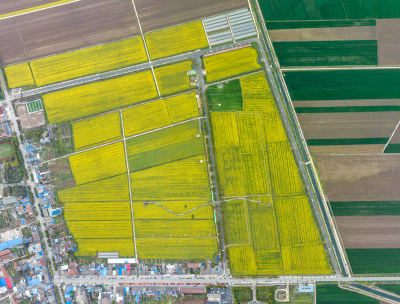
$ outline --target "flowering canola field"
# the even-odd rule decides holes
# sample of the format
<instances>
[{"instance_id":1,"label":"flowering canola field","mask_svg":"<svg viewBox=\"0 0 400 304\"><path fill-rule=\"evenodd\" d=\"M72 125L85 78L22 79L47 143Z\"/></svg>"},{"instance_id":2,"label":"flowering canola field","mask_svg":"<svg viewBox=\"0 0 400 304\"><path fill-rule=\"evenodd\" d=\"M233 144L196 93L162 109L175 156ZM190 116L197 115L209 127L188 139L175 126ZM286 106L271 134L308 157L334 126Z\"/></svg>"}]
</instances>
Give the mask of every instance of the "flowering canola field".
<instances>
[{"instance_id":1,"label":"flowering canola field","mask_svg":"<svg viewBox=\"0 0 400 304\"><path fill-rule=\"evenodd\" d=\"M228 252L232 273L237 275L328 274L331 270L319 231L315 222L289 142L264 74L260 73L240 78L244 111L211 112L211 118L217 169L217 177L221 195L226 201L222 203L223 221L226 242L229 246Z\"/></svg>"},{"instance_id":2,"label":"flowering canola field","mask_svg":"<svg viewBox=\"0 0 400 304\"><path fill-rule=\"evenodd\" d=\"M7 80L8 86L10 89L17 88L22 87L20 88L26 87L35 86L35 82L34 80L28 63L24 62L26 63L22 63L9 66L5 67L4 69Z\"/></svg>"}]
</instances>

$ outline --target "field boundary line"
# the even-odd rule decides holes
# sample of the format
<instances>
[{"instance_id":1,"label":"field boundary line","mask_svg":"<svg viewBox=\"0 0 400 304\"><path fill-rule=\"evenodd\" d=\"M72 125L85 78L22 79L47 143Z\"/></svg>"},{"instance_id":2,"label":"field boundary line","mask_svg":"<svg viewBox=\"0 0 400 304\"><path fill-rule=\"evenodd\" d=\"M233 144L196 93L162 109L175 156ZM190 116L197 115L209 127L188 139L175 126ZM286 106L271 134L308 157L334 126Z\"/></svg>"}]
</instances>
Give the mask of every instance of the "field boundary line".
<instances>
[{"instance_id":1,"label":"field boundary line","mask_svg":"<svg viewBox=\"0 0 400 304\"><path fill-rule=\"evenodd\" d=\"M82 0L68 0L64 1L62 0L60 1L56 1L52 3L44 4L45 5L35 6L39 9L35 9L35 7L33 7L21 10L0 15L0 20L3 20L20 16L45 10L52 8L61 6L80 1ZM56 4L54 3L58 3L59 4ZM50 5L54 4L56 5ZM42 8L38 8L40 7L42 7ZM22 13L17 13L20 12Z\"/></svg>"},{"instance_id":2,"label":"field boundary line","mask_svg":"<svg viewBox=\"0 0 400 304\"><path fill-rule=\"evenodd\" d=\"M382 151L382 154L384 154L385 149L386 149L390 142L392 138L396 132L400 124L400 119L396 126L388 141L384 147Z\"/></svg>"},{"instance_id":3,"label":"field boundary line","mask_svg":"<svg viewBox=\"0 0 400 304\"><path fill-rule=\"evenodd\" d=\"M148 60L148 61L151 65L151 60L150 55L148 50L147 45L140 21L139 17L134 0L131 0L135 13L138 23L138 24L141 34L143 42L146 52Z\"/></svg>"},{"instance_id":4,"label":"field boundary line","mask_svg":"<svg viewBox=\"0 0 400 304\"><path fill-rule=\"evenodd\" d=\"M154 70L153 65L150 66L152 74L154 81L159 97L161 97L161 95L158 84L155 74Z\"/></svg>"},{"instance_id":5,"label":"field boundary line","mask_svg":"<svg viewBox=\"0 0 400 304\"><path fill-rule=\"evenodd\" d=\"M209 40L208 34L205 27L204 20L205 19L201 19L202 24L204 32L205 32L205 34L209 47L210 51L211 49L212 48L210 43Z\"/></svg>"},{"instance_id":6,"label":"field boundary line","mask_svg":"<svg viewBox=\"0 0 400 304\"><path fill-rule=\"evenodd\" d=\"M126 137L124 137L124 130L122 130L123 134L122 138L117 140L116 140L106 143L92 147L78 151L55 158L48 160L42 162L44 163L48 163L54 161L55 161L69 157L75 155L85 152L104 147L109 145L128 140L132 138L138 137L144 135L155 132L172 127L186 123L192 121L199 119L199 120L205 118L201 116L200 116L198 117L197 117L186 120L180 122L155 129L144 132ZM122 110L118 110L122 113L120 114L122 125L123 129Z\"/></svg>"},{"instance_id":7,"label":"field boundary line","mask_svg":"<svg viewBox=\"0 0 400 304\"><path fill-rule=\"evenodd\" d=\"M247 211L248 207L247 202L245 199L243 202L245 211L246 223L248 237L249 245L251 245L253 248L252 243L252 238L250 233L249 220L249 216Z\"/></svg>"},{"instance_id":8,"label":"field boundary line","mask_svg":"<svg viewBox=\"0 0 400 304\"><path fill-rule=\"evenodd\" d=\"M211 205L215 205L215 203L214 202L203 204L192 209L184 213L177 213L167 208L156 202L147 202L147 204L152 204L156 205L173 214L178 216L182 216L190 213L205 206Z\"/></svg>"},{"instance_id":9,"label":"field boundary line","mask_svg":"<svg viewBox=\"0 0 400 304\"><path fill-rule=\"evenodd\" d=\"M131 216L133 239L135 254L136 261L138 264L138 256L136 242L136 236L134 219L133 204L132 194L131 183L130 175L129 162L127 150L126 145L123 117L121 109L119 112L120 116L120 124L122 133L122 137L124 149L125 159L127 172L128 184L130 200Z\"/></svg>"},{"instance_id":10,"label":"field boundary line","mask_svg":"<svg viewBox=\"0 0 400 304\"><path fill-rule=\"evenodd\" d=\"M229 28L233 42L236 43L236 42L232 29L230 21L228 14L229 13L225 13L225 15Z\"/></svg>"},{"instance_id":11,"label":"field boundary line","mask_svg":"<svg viewBox=\"0 0 400 304\"><path fill-rule=\"evenodd\" d=\"M319 67L282 67L279 69L283 72L282 73L286 72L295 71L315 71L322 70L320 71L327 70L369 70L390 69L399 69L400 67L400 66L351 66L347 66L327 67L321 66Z\"/></svg>"},{"instance_id":12,"label":"field boundary line","mask_svg":"<svg viewBox=\"0 0 400 304\"><path fill-rule=\"evenodd\" d=\"M263 68L248 72L242 74L226 78L212 82L206 83L205 85L206 89L207 87L222 83L227 82L238 79L243 77L248 76L259 73L264 73ZM242 113L245 114L247 113ZM258 113L253 113L256 114ZM251 114L250 112L249 114Z\"/></svg>"}]
</instances>

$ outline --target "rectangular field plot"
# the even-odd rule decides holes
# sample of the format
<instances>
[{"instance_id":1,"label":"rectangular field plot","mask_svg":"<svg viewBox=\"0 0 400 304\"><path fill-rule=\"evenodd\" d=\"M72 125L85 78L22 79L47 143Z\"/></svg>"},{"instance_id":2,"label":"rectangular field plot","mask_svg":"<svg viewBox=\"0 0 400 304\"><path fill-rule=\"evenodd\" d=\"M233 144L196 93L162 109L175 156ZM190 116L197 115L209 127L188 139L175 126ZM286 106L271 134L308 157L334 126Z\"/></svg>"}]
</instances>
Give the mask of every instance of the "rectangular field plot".
<instances>
[{"instance_id":1,"label":"rectangular field plot","mask_svg":"<svg viewBox=\"0 0 400 304\"><path fill-rule=\"evenodd\" d=\"M388 249L346 249L346 253L348 258L351 265L352 271L355 274L396 274L400 273L400 249L394 248Z\"/></svg>"},{"instance_id":2,"label":"rectangular field plot","mask_svg":"<svg viewBox=\"0 0 400 304\"><path fill-rule=\"evenodd\" d=\"M207 166L206 160L204 156L198 156L189 158L139 171L131 173L131 184L133 196L133 200L175 200L196 199L209 199L211 195L208 177Z\"/></svg>"},{"instance_id":3,"label":"rectangular field plot","mask_svg":"<svg viewBox=\"0 0 400 304\"><path fill-rule=\"evenodd\" d=\"M215 225L213 220L202 220L191 219L187 220L135 220L135 232L137 238L179 238L202 237L215 237Z\"/></svg>"},{"instance_id":4,"label":"rectangular field plot","mask_svg":"<svg viewBox=\"0 0 400 304\"><path fill-rule=\"evenodd\" d=\"M210 111L242 111L243 109L242 93L239 79L235 79L227 83L211 86L207 88L207 95Z\"/></svg>"},{"instance_id":5,"label":"rectangular field plot","mask_svg":"<svg viewBox=\"0 0 400 304\"><path fill-rule=\"evenodd\" d=\"M293 101L302 100L336 100L359 99L387 99L400 98L400 88L398 84L400 80L400 69L373 69L369 70L346 70L324 71L307 71L285 72L285 81Z\"/></svg>"},{"instance_id":6,"label":"rectangular field plot","mask_svg":"<svg viewBox=\"0 0 400 304\"><path fill-rule=\"evenodd\" d=\"M343 289L338 287L337 284L318 284L317 286L316 303L319 304L378 304L383 303L378 300L359 293L348 290Z\"/></svg>"},{"instance_id":7,"label":"rectangular field plot","mask_svg":"<svg viewBox=\"0 0 400 304\"><path fill-rule=\"evenodd\" d=\"M108 71L147 61L147 57L141 36L136 37L83 49L57 55L51 56L29 62L37 85L41 86L70 79L76 78Z\"/></svg>"},{"instance_id":8,"label":"rectangular field plot","mask_svg":"<svg viewBox=\"0 0 400 304\"><path fill-rule=\"evenodd\" d=\"M213 210L211 205L201 206L205 204L210 204L210 201L184 201L157 201L156 204L149 202L134 202L133 205L134 216L135 220L181 220L185 219L210 220L214 218Z\"/></svg>"},{"instance_id":9,"label":"rectangular field plot","mask_svg":"<svg viewBox=\"0 0 400 304\"><path fill-rule=\"evenodd\" d=\"M43 95L44 102L48 118L51 124L77 119L131 105L143 101L153 99L157 97L157 92L151 70L138 73L106 80L72 88L54 92ZM84 103L85 107L81 107Z\"/></svg>"},{"instance_id":10,"label":"rectangular field plot","mask_svg":"<svg viewBox=\"0 0 400 304\"><path fill-rule=\"evenodd\" d=\"M76 239L82 238L91 239L127 239L133 237L132 230L132 221L120 221L69 221L68 226L70 230Z\"/></svg>"},{"instance_id":11,"label":"rectangular field plot","mask_svg":"<svg viewBox=\"0 0 400 304\"><path fill-rule=\"evenodd\" d=\"M137 239L136 241L138 256L142 259L177 259L196 260L213 259L217 252L218 251L216 238L186 238L180 239L166 238L162 239L152 238L147 239Z\"/></svg>"},{"instance_id":12,"label":"rectangular field plot","mask_svg":"<svg viewBox=\"0 0 400 304\"><path fill-rule=\"evenodd\" d=\"M140 136L129 139L126 144L130 170L135 171L191 157L204 154L204 150L203 137L199 129L199 122L196 120Z\"/></svg>"},{"instance_id":13,"label":"rectangular field plot","mask_svg":"<svg viewBox=\"0 0 400 304\"><path fill-rule=\"evenodd\" d=\"M114 112L112 113L103 115L88 119L75 122L72 123L75 150L80 150L91 147L96 145L105 143L122 138L120 116L119 112Z\"/></svg>"},{"instance_id":14,"label":"rectangular field plot","mask_svg":"<svg viewBox=\"0 0 400 304\"><path fill-rule=\"evenodd\" d=\"M4 69L5 75L7 79L8 87L11 89L15 88L19 88L30 87L35 86L35 82L32 75L31 70L28 63L24 62L26 63L22 63L5 67Z\"/></svg>"},{"instance_id":15,"label":"rectangular field plot","mask_svg":"<svg viewBox=\"0 0 400 304\"><path fill-rule=\"evenodd\" d=\"M146 40L151 59L156 59L166 57L199 49L208 47L208 43L201 20L193 22L167 28L149 33L144 36Z\"/></svg>"},{"instance_id":16,"label":"rectangular field plot","mask_svg":"<svg viewBox=\"0 0 400 304\"><path fill-rule=\"evenodd\" d=\"M273 45L281 66L285 67L296 66L324 66L347 65L378 65L378 46L376 40L358 40L356 41L314 41L292 42L274 42Z\"/></svg>"},{"instance_id":17,"label":"rectangular field plot","mask_svg":"<svg viewBox=\"0 0 400 304\"><path fill-rule=\"evenodd\" d=\"M77 154L70 156L69 159L72 171L77 185L86 183L118 175L125 173L127 171L125 160L123 143L121 142Z\"/></svg>"},{"instance_id":18,"label":"rectangular field plot","mask_svg":"<svg viewBox=\"0 0 400 304\"><path fill-rule=\"evenodd\" d=\"M124 122L125 136L127 137L145 132L166 126L170 124L179 122L196 117L199 115L196 93L194 92L188 94L184 94L168 98L164 100L159 100L147 103L130 108L122 110Z\"/></svg>"},{"instance_id":19,"label":"rectangular field plot","mask_svg":"<svg viewBox=\"0 0 400 304\"><path fill-rule=\"evenodd\" d=\"M155 68L154 71L156 79L160 92L163 96L187 90L191 88L189 81L189 75L186 73L192 69L192 61L186 61L178 63Z\"/></svg>"},{"instance_id":20,"label":"rectangular field plot","mask_svg":"<svg viewBox=\"0 0 400 304\"><path fill-rule=\"evenodd\" d=\"M331 273L331 269L327 259L319 232L315 223L311 207L306 196L303 195L304 189L300 175L276 106L264 74L258 73L240 79L243 102L243 111L210 112L213 132L218 184L224 201L222 210L225 238L229 247L228 251L232 273L238 275L323 274Z\"/></svg>"},{"instance_id":21,"label":"rectangular field plot","mask_svg":"<svg viewBox=\"0 0 400 304\"><path fill-rule=\"evenodd\" d=\"M96 202L84 203L80 202L78 203L66 203L64 212L66 221L68 222L73 221L90 221L95 220L99 221L120 220L131 220L130 202L112 202L108 203L102 202L98 203Z\"/></svg>"},{"instance_id":22,"label":"rectangular field plot","mask_svg":"<svg viewBox=\"0 0 400 304\"><path fill-rule=\"evenodd\" d=\"M260 69L263 67L258 61L258 54L256 50L252 47L246 47L240 49L228 51L226 52L214 55L208 56L203 59L206 72L207 72L206 78L207 82L211 82L227 78L233 76Z\"/></svg>"},{"instance_id":23,"label":"rectangular field plot","mask_svg":"<svg viewBox=\"0 0 400 304\"><path fill-rule=\"evenodd\" d=\"M126 174L121 175L97 181L58 191L58 198L63 202L124 202L129 201L129 195L128 178Z\"/></svg>"},{"instance_id":24,"label":"rectangular field plot","mask_svg":"<svg viewBox=\"0 0 400 304\"><path fill-rule=\"evenodd\" d=\"M78 245L78 251L74 253L77 256L97 256L97 252L112 252L118 251L120 257L134 257L135 255L134 248L133 239L77 239Z\"/></svg>"}]
</instances>

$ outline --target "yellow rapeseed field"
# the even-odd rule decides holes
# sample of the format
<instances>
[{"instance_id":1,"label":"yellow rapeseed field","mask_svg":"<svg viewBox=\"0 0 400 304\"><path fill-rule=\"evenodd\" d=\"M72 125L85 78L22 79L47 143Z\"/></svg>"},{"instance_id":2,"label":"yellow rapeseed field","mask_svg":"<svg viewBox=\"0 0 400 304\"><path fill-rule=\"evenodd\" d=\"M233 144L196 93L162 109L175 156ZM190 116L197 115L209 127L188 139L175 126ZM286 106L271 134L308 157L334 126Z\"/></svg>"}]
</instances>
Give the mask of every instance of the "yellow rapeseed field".
<instances>
[{"instance_id":1,"label":"yellow rapeseed field","mask_svg":"<svg viewBox=\"0 0 400 304\"><path fill-rule=\"evenodd\" d=\"M134 248L133 239L77 239L78 245L78 251L73 254L76 256L97 256L97 252L105 252L118 251L120 257L134 257L135 255Z\"/></svg>"},{"instance_id":2,"label":"yellow rapeseed field","mask_svg":"<svg viewBox=\"0 0 400 304\"><path fill-rule=\"evenodd\" d=\"M135 220L135 232L137 238L151 238L155 237L174 238L207 237L216 237L214 220L198 220L194 219L180 220Z\"/></svg>"},{"instance_id":3,"label":"yellow rapeseed field","mask_svg":"<svg viewBox=\"0 0 400 304\"><path fill-rule=\"evenodd\" d=\"M126 109L122 111L124 123L125 135L127 137L141 133L145 132L168 125L171 123L167 108L164 100L158 100L151 102L147 103Z\"/></svg>"},{"instance_id":4,"label":"yellow rapeseed field","mask_svg":"<svg viewBox=\"0 0 400 304\"><path fill-rule=\"evenodd\" d=\"M208 47L208 43L203 26L201 21L193 21L195 22L188 23L151 32L145 35L146 40L151 59L156 59L164 57L167 57L203 48Z\"/></svg>"},{"instance_id":5,"label":"yellow rapeseed field","mask_svg":"<svg viewBox=\"0 0 400 304\"><path fill-rule=\"evenodd\" d=\"M152 199L156 200L160 199L165 200L206 199L210 199L210 190L208 177L207 164L204 156L198 156L174 162L131 173L131 184L133 196L133 200L147 200Z\"/></svg>"},{"instance_id":6,"label":"yellow rapeseed field","mask_svg":"<svg viewBox=\"0 0 400 304\"><path fill-rule=\"evenodd\" d=\"M207 75L206 76L207 82L211 82L222 79L229 78L229 77L263 68L257 61L258 57L257 51L252 47L248 47L240 49L226 52L210 56L204 58L204 64Z\"/></svg>"},{"instance_id":7,"label":"yellow rapeseed field","mask_svg":"<svg viewBox=\"0 0 400 304\"><path fill-rule=\"evenodd\" d=\"M188 94L183 94L168 98L164 100L158 100L122 110L124 122L125 136L127 137L145 132L166 126L172 123L176 123L199 116L196 93L194 92Z\"/></svg>"},{"instance_id":8,"label":"yellow rapeseed field","mask_svg":"<svg viewBox=\"0 0 400 304\"><path fill-rule=\"evenodd\" d=\"M72 171L77 185L79 185L90 182L122 174L127 171L125 160L123 142L113 144L109 145L74 155L70 156L69 159Z\"/></svg>"},{"instance_id":9,"label":"yellow rapeseed field","mask_svg":"<svg viewBox=\"0 0 400 304\"><path fill-rule=\"evenodd\" d=\"M68 227L76 239L82 238L95 239L127 239L133 237L132 228L132 223L130 220L126 221L122 220L116 221L71 221L67 222Z\"/></svg>"},{"instance_id":10,"label":"yellow rapeseed field","mask_svg":"<svg viewBox=\"0 0 400 304\"><path fill-rule=\"evenodd\" d=\"M182 94L177 96L171 97L166 99L166 103L170 118L172 123L176 123L182 121L199 116L199 111L196 94L197 93L193 92L189 94Z\"/></svg>"},{"instance_id":11,"label":"yellow rapeseed field","mask_svg":"<svg viewBox=\"0 0 400 304\"><path fill-rule=\"evenodd\" d=\"M41 86L70 79L76 78L108 71L140 63L147 61L147 56L141 36L132 38L78 50L31 61L31 67L37 85Z\"/></svg>"},{"instance_id":12,"label":"yellow rapeseed field","mask_svg":"<svg viewBox=\"0 0 400 304\"><path fill-rule=\"evenodd\" d=\"M5 67L4 69L7 80L8 86L10 89L15 88L19 88L19 87L23 88L26 87L35 86L35 82L32 75L29 65L29 63L25 62L26 63L22 63L9 66Z\"/></svg>"},{"instance_id":13,"label":"yellow rapeseed field","mask_svg":"<svg viewBox=\"0 0 400 304\"><path fill-rule=\"evenodd\" d=\"M232 200L224 202L221 205L224 216L224 220L223 220L225 240L227 245L240 244L250 244L251 242L250 229L247 216L248 210L247 202L245 200L241 200Z\"/></svg>"},{"instance_id":14,"label":"yellow rapeseed field","mask_svg":"<svg viewBox=\"0 0 400 304\"><path fill-rule=\"evenodd\" d=\"M216 238L185 238L181 239L167 238L164 239L151 238L147 239L137 239L136 242L139 259L175 259L198 260L212 259L217 252L218 251Z\"/></svg>"},{"instance_id":15,"label":"yellow rapeseed field","mask_svg":"<svg viewBox=\"0 0 400 304\"><path fill-rule=\"evenodd\" d=\"M129 192L127 174L123 174L121 175L86 184L58 191L58 196L61 202L124 202L129 201Z\"/></svg>"},{"instance_id":16,"label":"yellow rapeseed field","mask_svg":"<svg viewBox=\"0 0 400 304\"><path fill-rule=\"evenodd\" d=\"M139 102L155 98L157 97L157 92L151 70L129 75L88 84L43 95L43 99L47 114L49 123L53 124L85 117L131 105Z\"/></svg>"},{"instance_id":17,"label":"yellow rapeseed field","mask_svg":"<svg viewBox=\"0 0 400 304\"><path fill-rule=\"evenodd\" d=\"M249 245L245 246L232 246L228 248L230 264L232 273L236 275L241 275L256 274L257 270L252 247Z\"/></svg>"},{"instance_id":18,"label":"yellow rapeseed field","mask_svg":"<svg viewBox=\"0 0 400 304\"><path fill-rule=\"evenodd\" d=\"M105 221L112 220L131 220L130 202L112 202L108 203L104 202L96 202L84 203L81 202L77 203L66 203L64 211L65 218L67 222L72 221L105 220Z\"/></svg>"},{"instance_id":19,"label":"yellow rapeseed field","mask_svg":"<svg viewBox=\"0 0 400 304\"><path fill-rule=\"evenodd\" d=\"M120 116L119 112L115 112L107 114L75 122L72 123L74 142L75 150L80 150L94 146L98 144L101 144L122 138Z\"/></svg>"},{"instance_id":20,"label":"yellow rapeseed field","mask_svg":"<svg viewBox=\"0 0 400 304\"><path fill-rule=\"evenodd\" d=\"M178 215L174 214L174 213L183 214L196 208L204 204L211 203L208 201L157 201L157 203L161 205L165 208L174 212L172 213L155 204L148 204L146 205L142 202L134 202L133 205L134 216L135 220L152 220L156 219L161 220L161 219L166 220L166 219L171 220L192 219L192 214L195 219L213 219L213 215L212 206L210 205L203 206L187 214L183 215Z\"/></svg>"},{"instance_id":21,"label":"yellow rapeseed field","mask_svg":"<svg viewBox=\"0 0 400 304\"><path fill-rule=\"evenodd\" d=\"M230 147L239 146L239 135L237 125L236 116L235 112L211 112L211 120L213 128L214 144L215 147ZM229 132L226 131L229 130Z\"/></svg>"},{"instance_id":22,"label":"yellow rapeseed field","mask_svg":"<svg viewBox=\"0 0 400 304\"><path fill-rule=\"evenodd\" d=\"M191 70L192 64L191 60L182 62L155 68L154 71L156 79L160 92L163 96L191 89L190 88L189 77L187 74L187 71Z\"/></svg>"}]
</instances>

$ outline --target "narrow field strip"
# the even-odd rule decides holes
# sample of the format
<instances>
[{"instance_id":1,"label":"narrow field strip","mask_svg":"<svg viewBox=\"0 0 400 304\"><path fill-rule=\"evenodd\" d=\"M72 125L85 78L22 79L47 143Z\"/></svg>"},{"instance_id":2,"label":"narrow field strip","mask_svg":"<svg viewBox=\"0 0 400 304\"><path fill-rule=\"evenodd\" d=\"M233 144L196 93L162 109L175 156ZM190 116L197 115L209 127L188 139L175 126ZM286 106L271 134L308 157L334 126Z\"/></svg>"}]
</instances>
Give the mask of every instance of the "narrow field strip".
<instances>
[{"instance_id":1,"label":"narrow field strip","mask_svg":"<svg viewBox=\"0 0 400 304\"><path fill-rule=\"evenodd\" d=\"M33 7L18 11L12 12L5 14L1 14L0 16L0 20L10 18L35 12L50 8L67 4L74 2L81 1L79 0L61 0L59 1L58 1L42 5Z\"/></svg>"},{"instance_id":2,"label":"narrow field strip","mask_svg":"<svg viewBox=\"0 0 400 304\"><path fill-rule=\"evenodd\" d=\"M35 82L30 68L29 63L25 62L26 63L22 63L5 67L4 69L5 75L7 79L8 87L9 89L18 88L24 88L35 87Z\"/></svg>"}]
</instances>

